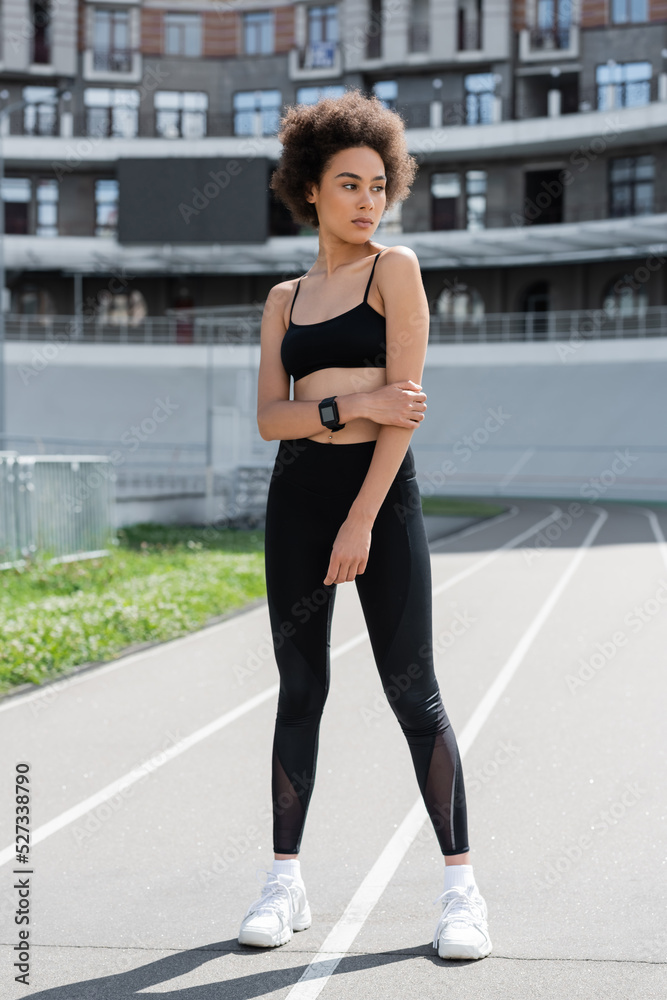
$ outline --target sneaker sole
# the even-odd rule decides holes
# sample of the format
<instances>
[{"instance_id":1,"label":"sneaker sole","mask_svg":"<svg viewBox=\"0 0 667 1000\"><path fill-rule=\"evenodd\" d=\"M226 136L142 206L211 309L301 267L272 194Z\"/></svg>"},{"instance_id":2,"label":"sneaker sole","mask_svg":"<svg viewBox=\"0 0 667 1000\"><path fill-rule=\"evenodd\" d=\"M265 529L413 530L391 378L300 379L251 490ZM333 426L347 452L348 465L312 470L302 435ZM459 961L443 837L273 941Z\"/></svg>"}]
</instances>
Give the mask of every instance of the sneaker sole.
<instances>
[{"instance_id":1,"label":"sneaker sole","mask_svg":"<svg viewBox=\"0 0 667 1000\"><path fill-rule=\"evenodd\" d=\"M492 945L490 941L486 942L480 946L472 944L460 942L460 943L450 941L448 942L439 942L438 947L438 956L444 959L458 959L467 960L484 958L490 954L492 950Z\"/></svg>"},{"instance_id":2,"label":"sneaker sole","mask_svg":"<svg viewBox=\"0 0 667 1000\"><path fill-rule=\"evenodd\" d=\"M271 932L248 928L241 930L238 937L238 943L255 947L278 947L288 942L292 936L292 931L286 925L277 939ZM299 916L293 920L293 931L305 930L311 926L312 920L310 906L307 904Z\"/></svg>"},{"instance_id":3,"label":"sneaker sole","mask_svg":"<svg viewBox=\"0 0 667 1000\"><path fill-rule=\"evenodd\" d=\"M265 931L250 929L243 930L239 933L238 942L241 944L257 947L277 947L289 941L292 935L290 928L286 926L277 938L269 932Z\"/></svg>"}]
</instances>

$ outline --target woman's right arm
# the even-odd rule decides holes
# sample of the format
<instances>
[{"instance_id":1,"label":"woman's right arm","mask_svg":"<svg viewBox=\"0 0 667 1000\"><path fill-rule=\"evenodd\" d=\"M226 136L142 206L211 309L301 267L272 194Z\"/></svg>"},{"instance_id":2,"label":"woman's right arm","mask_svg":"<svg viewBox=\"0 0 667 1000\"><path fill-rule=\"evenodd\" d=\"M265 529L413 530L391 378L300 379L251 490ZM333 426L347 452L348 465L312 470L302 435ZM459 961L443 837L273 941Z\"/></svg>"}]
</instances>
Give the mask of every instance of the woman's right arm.
<instances>
[{"instance_id":1,"label":"woman's right arm","mask_svg":"<svg viewBox=\"0 0 667 1000\"><path fill-rule=\"evenodd\" d=\"M285 371L279 351L285 331L284 316L287 288L279 283L271 289L267 297L261 324L258 387L257 422L260 435L264 440L287 440L314 435L323 428L319 411L319 400L294 400L289 398L290 377ZM410 427L424 419L426 395L417 384L408 380L368 392L355 392L336 396L341 424L362 417L367 417L377 422ZM419 404L419 410L411 409L413 403Z\"/></svg>"}]
</instances>

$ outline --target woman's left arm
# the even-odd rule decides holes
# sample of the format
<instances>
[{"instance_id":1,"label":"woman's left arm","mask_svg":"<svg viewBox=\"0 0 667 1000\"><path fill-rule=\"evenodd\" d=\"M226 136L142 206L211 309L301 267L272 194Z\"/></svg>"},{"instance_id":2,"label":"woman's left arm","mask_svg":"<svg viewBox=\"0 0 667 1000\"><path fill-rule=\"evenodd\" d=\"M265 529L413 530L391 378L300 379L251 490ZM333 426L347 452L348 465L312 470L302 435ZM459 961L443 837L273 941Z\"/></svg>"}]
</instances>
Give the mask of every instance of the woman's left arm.
<instances>
[{"instance_id":1,"label":"woman's left arm","mask_svg":"<svg viewBox=\"0 0 667 1000\"><path fill-rule=\"evenodd\" d=\"M429 310L417 256L411 248L398 246L386 250L376 268L378 286L385 304L386 324L386 384L410 379L420 386L425 359L429 328ZM364 481L336 538L324 584L350 581L366 568L370 547L372 525L405 456L414 430L419 426L421 419L410 428L384 424L380 427L372 459Z\"/></svg>"}]
</instances>

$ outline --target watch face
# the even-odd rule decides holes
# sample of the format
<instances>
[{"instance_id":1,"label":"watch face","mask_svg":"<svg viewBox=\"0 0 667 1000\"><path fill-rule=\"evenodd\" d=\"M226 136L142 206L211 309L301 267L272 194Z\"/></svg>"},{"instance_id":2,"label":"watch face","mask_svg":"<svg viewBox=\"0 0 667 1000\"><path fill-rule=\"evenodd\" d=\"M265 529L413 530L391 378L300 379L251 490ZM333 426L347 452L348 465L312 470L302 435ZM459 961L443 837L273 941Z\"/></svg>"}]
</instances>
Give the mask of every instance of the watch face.
<instances>
[{"instance_id":1,"label":"watch face","mask_svg":"<svg viewBox=\"0 0 667 1000\"><path fill-rule=\"evenodd\" d=\"M323 407L321 411L322 413L322 419L325 421L330 421L334 420L334 412L333 408L330 404Z\"/></svg>"}]
</instances>

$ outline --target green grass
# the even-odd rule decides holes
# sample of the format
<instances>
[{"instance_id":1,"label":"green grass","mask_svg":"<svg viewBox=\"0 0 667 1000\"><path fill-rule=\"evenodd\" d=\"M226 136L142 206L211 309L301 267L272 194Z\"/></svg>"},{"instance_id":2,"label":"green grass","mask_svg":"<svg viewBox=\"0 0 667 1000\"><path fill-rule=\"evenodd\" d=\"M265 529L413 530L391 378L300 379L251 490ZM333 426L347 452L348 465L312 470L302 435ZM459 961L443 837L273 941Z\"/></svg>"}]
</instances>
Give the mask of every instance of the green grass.
<instances>
[{"instance_id":1,"label":"green grass","mask_svg":"<svg viewBox=\"0 0 667 1000\"><path fill-rule=\"evenodd\" d=\"M162 525L147 522L120 529L109 556L51 565L45 552L22 567L0 572L0 695L19 685L30 683L37 685L85 663L112 660L131 646L174 638L203 627L207 622L265 596L264 531ZM458 498L424 497L424 514L460 516L490 516L504 510L504 506Z\"/></svg>"},{"instance_id":2,"label":"green grass","mask_svg":"<svg viewBox=\"0 0 667 1000\"><path fill-rule=\"evenodd\" d=\"M49 565L45 554L24 567L0 572L0 694L24 683L39 684L84 663L111 660L130 645L166 640L191 632L215 618L265 595L263 532L193 527L165 527L155 524L140 524L118 531L118 543L107 557Z\"/></svg>"},{"instance_id":3,"label":"green grass","mask_svg":"<svg viewBox=\"0 0 667 1000\"><path fill-rule=\"evenodd\" d=\"M455 497L425 496L422 500L422 507L424 515L431 515L459 517L463 516L476 517L496 516L507 509L507 504L473 500L463 497Z\"/></svg>"}]
</instances>

